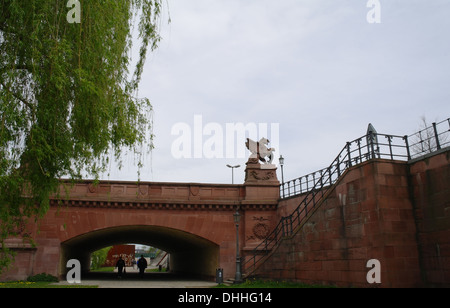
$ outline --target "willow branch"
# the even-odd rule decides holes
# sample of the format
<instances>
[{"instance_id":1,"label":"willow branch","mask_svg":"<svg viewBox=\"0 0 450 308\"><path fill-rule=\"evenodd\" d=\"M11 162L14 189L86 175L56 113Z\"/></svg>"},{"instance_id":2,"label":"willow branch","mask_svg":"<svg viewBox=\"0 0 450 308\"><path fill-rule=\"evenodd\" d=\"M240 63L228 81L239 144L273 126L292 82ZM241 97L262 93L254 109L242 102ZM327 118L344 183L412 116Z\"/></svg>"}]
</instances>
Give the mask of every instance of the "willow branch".
<instances>
[{"instance_id":1,"label":"willow branch","mask_svg":"<svg viewBox=\"0 0 450 308\"><path fill-rule=\"evenodd\" d=\"M15 98L20 101L34 113L35 111L34 106L25 99L13 91L10 90L9 87L6 86L2 80L0 80L0 85L10 94Z\"/></svg>"}]
</instances>

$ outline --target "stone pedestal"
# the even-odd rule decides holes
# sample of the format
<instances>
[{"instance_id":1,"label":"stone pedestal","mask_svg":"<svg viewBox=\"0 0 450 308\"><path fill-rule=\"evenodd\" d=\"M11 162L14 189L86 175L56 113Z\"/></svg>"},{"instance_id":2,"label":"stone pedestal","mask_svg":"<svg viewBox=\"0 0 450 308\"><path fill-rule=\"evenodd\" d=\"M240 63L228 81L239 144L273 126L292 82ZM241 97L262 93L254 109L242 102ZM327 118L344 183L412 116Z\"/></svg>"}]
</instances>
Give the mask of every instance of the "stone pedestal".
<instances>
[{"instance_id":1,"label":"stone pedestal","mask_svg":"<svg viewBox=\"0 0 450 308\"><path fill-rule=\"evenodd\" d=\"M277 167L272 164L260 164L256 158L250 158L246 164L246 168L245 173L246 173L244 186L246 191L246 201L260 201L265 200L278 201L280 196L279 192L280 188L280 183L277 178Z\"/></svg>"},{"instance_id":2,"label":"stone pedestal","mask_svg":"<svg viewBox=\"0 0 450 308\"><path fill-rule=\"evenodd\" d=\"M276 215L276 211L280 195L280 183L277 178L276 166L271 164L260 164L257 159L250 158L246 165L246 174L244 186L245 190L245 199L241 202L242 208L245 212L244 231L245 244L243 248L243 255L246 256L248 252L255 248L261 241L265 239L274 228L277 222Z\"/></svg>"}]
</instances>

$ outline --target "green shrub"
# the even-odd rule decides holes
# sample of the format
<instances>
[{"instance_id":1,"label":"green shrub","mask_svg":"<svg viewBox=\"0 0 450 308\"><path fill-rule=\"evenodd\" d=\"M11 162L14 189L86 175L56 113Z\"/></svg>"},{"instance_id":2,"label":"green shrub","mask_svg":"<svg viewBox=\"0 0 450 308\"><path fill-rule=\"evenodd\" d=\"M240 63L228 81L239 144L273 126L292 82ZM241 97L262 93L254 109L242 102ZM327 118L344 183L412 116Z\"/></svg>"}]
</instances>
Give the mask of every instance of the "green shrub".
<instances>
[{"instance_id":1,"label":"green shrub","mask_svg":"<svg viewBox=\"0 0 450 308\"><path fill-rule=\"evenodd\" d=\"M49 274L43 273L28 277L27 281L30 282L57 282L59 281L58 278Z\"/></svg>"},{"instance_id":2,"label":"green shrub","mask_svg":"<svg viewBox=\"0 0 450 308\"><path fill-rule=\"evenodd\" d=\"M96 251L91 254L91 270L98 270L104 265L108 255L109 250L112 249L112 245L111 247L107 247Z\"/></svg>"}]
</instances>

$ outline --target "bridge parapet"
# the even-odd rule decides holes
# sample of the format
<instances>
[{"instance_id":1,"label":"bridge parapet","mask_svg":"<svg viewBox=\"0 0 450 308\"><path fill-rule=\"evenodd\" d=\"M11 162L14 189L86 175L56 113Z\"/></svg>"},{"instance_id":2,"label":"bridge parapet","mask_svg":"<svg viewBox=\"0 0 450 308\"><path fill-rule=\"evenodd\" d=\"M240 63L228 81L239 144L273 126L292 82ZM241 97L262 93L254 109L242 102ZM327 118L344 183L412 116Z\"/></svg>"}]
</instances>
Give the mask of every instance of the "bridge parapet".
<instances>
[{"instance_id":1,"label":"bridge parapet","mask_svg":"<svg viewBox=\"0 0 450 308\"><path fill-rule=\"evenodd\" d=\"M279 182L277 178L275 166L269 165L269 167L248 161L246 171L246 182L241 185L219 184L183 183L141 182L111 181L100 181L96 182L87 180L76 182L62 181L59 195L53 197L52 204L55 205L59 204L77 207L124 208L146 209L217 210L234 210L238 208L242 210L276 210L279 198Z\"/></svg>"},{"instance_id":2,"label":"bridge parapet","mask_svg":"<svg viewBox=\"0 0 450 308\"><path fill-rule=\"evenodd\" d=\"M54 197L53 204L57 203L59 199L62 204L74 206L134 208L153 209L165 209L169 208L186 209L222 209L226 206L237 206L245 197L245 189L243 185L208 184L184 183L129 182L117 181L102 181L95 183L92 181L82 181L74 184L68 182L64 182L61 187L59 197Z\"/></svg>"}]
</instances>

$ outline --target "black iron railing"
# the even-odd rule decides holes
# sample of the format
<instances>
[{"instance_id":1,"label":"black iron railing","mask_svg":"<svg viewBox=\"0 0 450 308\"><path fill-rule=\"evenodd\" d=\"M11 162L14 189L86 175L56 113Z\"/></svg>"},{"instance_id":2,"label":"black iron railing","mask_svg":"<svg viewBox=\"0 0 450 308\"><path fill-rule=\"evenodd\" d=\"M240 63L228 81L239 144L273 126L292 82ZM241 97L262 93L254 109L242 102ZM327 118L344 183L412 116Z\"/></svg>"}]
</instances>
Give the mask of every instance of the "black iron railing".
<instances>
[{"instance_id":1,"label":"black iron railing","mask_svg":"<svg viewBox=\"0 0 450 308\"><path fill-rule=\"evenodd\" d=\"M443 121L437 123L433 123L432 126L424 128L416 133L409 136L408 137L411 155L412 159L418 158L424 155L435 152L442 149L450 146L450 118Z\"/></svg>"},{"instance_id":2,"label":"black iron railing","mask_svg":"<svg viewBox=\"0 0 450 308\"><path fill-rule=\"evenodd\" d=\"M407 160L411 159L411 155L408 143L409 136L401 136L381 134L375 134L371 133L347 143L340 153L329 167L320 170L282 184L280 188L280 194L281 198L287 198L295 196L315 190L321 190L325 185L329 186L333 185L336 181L348 168L366 161L376 158L394 160Z\"/></svg>"},{"instance_id":3,"label":"black iron railing","mask_svg":"<svg viewBox=\"0 0 450 308\"><path fill-rule=\"evenodd\" d=\"M375 158L380 158L392 160L409 160L414 159L450 146L450 118L438 123L434 123L430 126L423 129L409 136L400 136L381 134L369 134L347 143L336 160L332 163L349 164L351 166ZM323 180L324 173L328 172L331 166L281 184L280 186L280 194L281 198L287 198L306 193L317 187L317 182ZM348 157L343 158L343 154L348 154ZM345 164L344 169L349 166Z\"/></svg>"},{"instance_id":4,"label":"black iron railing","mask_svg":"<svg viewBox=\"0 0 450 308\"><path fill-rule=\"evenodd\" d=\"M374 133L370 132L364 136L347 143L339 154L329 167L288 182L282 184L280 188L281 198L288 198L304 194L302 201L291 215L282 218L275 228L245 259L243 263L243 272L247 274L253 271L261 262L266 255L279 243L282 238L293 235L297 228L308 215L312 211L316 208L337 181L346 170L353 166L372 159L382 159L407 161L439 150L450 145L450 118L442 122L436 123L415 134L402 136Z\"/></svg>"}]
</instances>

